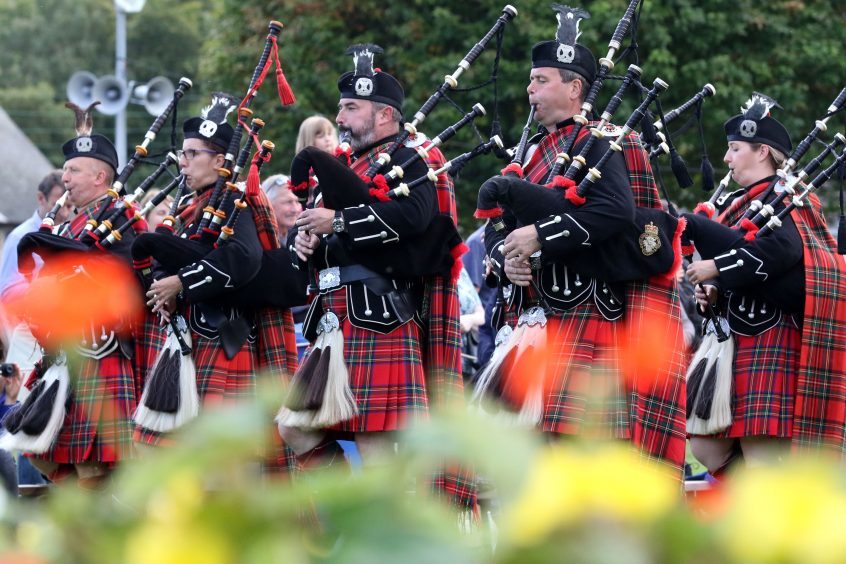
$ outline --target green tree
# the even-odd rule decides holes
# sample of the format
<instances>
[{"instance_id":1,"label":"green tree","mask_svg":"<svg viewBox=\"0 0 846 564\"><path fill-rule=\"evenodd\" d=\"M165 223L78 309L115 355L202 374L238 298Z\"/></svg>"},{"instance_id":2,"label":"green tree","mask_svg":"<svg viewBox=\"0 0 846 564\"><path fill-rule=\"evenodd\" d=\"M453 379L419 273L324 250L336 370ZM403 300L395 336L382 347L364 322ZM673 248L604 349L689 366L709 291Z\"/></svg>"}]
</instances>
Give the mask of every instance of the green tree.
<instances>
[{"instance_id":1,"label":"green tree","mask_svg":"<svg viewBox=\"0 0 846 564\"><path fill-rule=\"evenodd\" d=\"M0 4L0 18L5 23L0 29L0 66L4 75L0 88L0 103L40 149L55 163L61 163L61 144L73 135L73 117L62 105L66 99L66 84L71 75L78 70L88 70L99 76L115 73L115 13L112 0L79 0L72 2L57 0L6 0ZM140 14L127 14L127 77L142 83L157 75L164 75L176 83L180 76L197 77L205 13L211 0L193 0L177 3L160 0L149 0ZM140 105L129 104L127 108L128 146L140 141L153 120ZM96 112L95 130L112 137L114 118ZM200 99L199 95L188 93L187 104Z\"/></svg>"},{"instance_id":2,"label":"green tree","mask_svg":"<svg viewBox=\"0 0 846 564\"><path fill-rule=\"evenodd\" d=\"M637 50L618 63L612 74L622 74L627 64L637 62L642 68L645 83L660 75L671 87L661 98L665 112L686 100L709 81L717 88L717 96L706 101L703 113L708 151L719 178L725 170L721 162L725 141L721 124L738 110L754 89L775 97L785 109L773 112L790 129L796 144L813 126L842 87L846 59L838 57L845 15L835 2L786 0L763 3L746 0L668 0L644 2L638 27ZM220 78L223 85L243 90L260 51L266 22L275 16L286 24L279 38L285 72L298 97L298 104L282 112L269 88L254 105L257 115L268 116L265 134L276 141L283 171L289 162L298 123L313 112L332 115L337 101L336 79L352 65L342 52L350 43L375 42L386 48L378 65L396 75L407 89L406 113L409 118L499 16L501 5L473 0L454 4L421 0L390 4L367 0L351 4L338 0L271 0L260 7L231 0L221 0L215 19L222 23L206 38L210 45L228 45L204 58L202 69ZM499 111L507 143L517 141L528 110L525 89L532 44L554 37L555 20L546 0L530 0L518 3L519 16L506 27L498 78ZM627 3L621 0L597 0L582 3L593 16L582 24L582 42L600 56L607 54L607 43ZM475 224L471 218L478 184L498 171L502 164L487 156L469 165L456 185L465 232ZM477 120L486 136L494 109L492 88L450 94L466 109L478 100L489 110L488 118ZM462 78L460 86L483 82L489 77L495 50L494 41ZM675 143L693 171L697 170L702 150L695 129L676 137ZM673 201L690 207L705 196L699 189L680 190L669 171L669 163L661 161ZM459 117L459 112L442 102L422 126L431 136ZM465 151L477 141L466 130L444 148L448 156ZM614 86L609 80L596 107L602 108ZM621 123L634 104L632 95L617 115ZM670 129L674 130L686 119L680 118Z\"/></svg>"},{"instance_id":3,"label":"green tree","mask_svg":"<svg viewBox=\"0 0 846 564\"><path fill-rule=\"evenodd\" d=\"M350 3L339 0L268 0L260 3L237 0L194 0L176 3L149 0L142 13L129 16L129 76L140 81L161 73L175 81L184 74L196 84L181 107L180 116L195 112L218 89L243 97L261 50L269 21L275 18L285 24L278 40L282 67L297 96L298 104L281 110L271 72L251 109L267 123L263 136L274 141L278 150L267 171L278 172L288 169L299 123L314 112L333 117L337 101L336 79L352 65L343 52L350 43L374 42L386 49L377 64L398 77L407 90L406 113L409 118L493 24L504 5L473 0L458 3L421 0L387 4L373 0ZM818 0L776 0L765 3L748 0L645 0L637 31L637 52L618 62L611 74L622 74L629 62L641 65L645 83L660 75L671 87L661 98L665 111L681 103L710 81L718 94L705 102L704 125L709 155L719 178L725 170L721 163L725 142L721 125L756 89L776 98L784 109L772 113L785 124L798 144L843 86L846 58L840 56L845 15L838 2ZM65 82L79 68L103 74L113 71L114 15L110 0L82 0L72 3L55 0L6 0L0 7L5 24L0 30L0 68L4 69L0 101L55 161L58 147L69 131L70 116L62 117ZM481 101L489 115L476 121L483 136L489 136L493 113L497 106L506 144L516 143L528 112L525 89L533 43L555 37L555 21L548 0L525 0L516 4L520 14L505 27L498 76L497 105L491 85L471 92L449 92L464 110ZM593 16L583 24L581 41L599 57L607 53L607 43L628 2L621 0L594 0L581 3ZM471 218L478 185L501 168L504 163L488 156L468 164L456 186L464 231L476 225ZM495 40L460 79L461 88L488 81L495 57ZM420 128L431 136L457 120L461 113L443 100ZM692 169L697 170L701 151L695 128L673 138ZM689 207L705 196L699 189L680 190L675 184L667 162L661 161L673 200ZM139 106L129 105L130 145L143 134L151 119ZM443 148L448 157L470 149L478 139L467 129ZM615 121L623 122L636 101L630 93ZM595 107L602 109L615 85L608 80ZM842 128L843 118L837 115L828 125L832 132ZM109 130L112 121L98 115L97 126ZM686 119L681 118L669 128L674 132Z\"/></svg>"}]
</instances>

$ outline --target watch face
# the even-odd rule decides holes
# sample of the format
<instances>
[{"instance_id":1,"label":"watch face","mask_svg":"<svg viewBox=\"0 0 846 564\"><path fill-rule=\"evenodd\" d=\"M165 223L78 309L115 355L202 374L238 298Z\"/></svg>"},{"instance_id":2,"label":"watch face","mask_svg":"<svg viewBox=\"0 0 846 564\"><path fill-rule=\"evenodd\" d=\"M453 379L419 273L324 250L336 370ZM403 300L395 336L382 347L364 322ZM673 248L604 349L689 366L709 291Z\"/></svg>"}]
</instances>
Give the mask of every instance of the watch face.
<instances>
[{"instance_id":1,"label":"watch face","mask_svg":"<svg viewBox=\"0 0 846 564\"><path fill-rule=\"evenodd\" d=\"M339 218L337 217L332 220L332 225L333 231L338 232L340 232L344 230L344 222L343 218Z\"/></svg>"}]
</instances>

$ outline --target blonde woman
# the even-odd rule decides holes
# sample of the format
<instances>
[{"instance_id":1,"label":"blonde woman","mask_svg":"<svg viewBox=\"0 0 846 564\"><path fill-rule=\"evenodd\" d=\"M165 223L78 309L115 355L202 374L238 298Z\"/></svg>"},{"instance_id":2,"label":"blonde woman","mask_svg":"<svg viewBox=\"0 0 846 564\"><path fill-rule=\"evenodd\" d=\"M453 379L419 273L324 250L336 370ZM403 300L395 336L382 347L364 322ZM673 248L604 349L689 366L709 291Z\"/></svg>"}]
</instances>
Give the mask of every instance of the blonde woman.
<instances>
[{"instance_id":1,"label":"blonde woman","mask_svg":"<svg viewBox=\"0 0 846 564\"><path fill-rule=\"evenodd\" d=\"M173 200L172 196L167 196L160 204L148 212L145 216L148 232L154 232L157 227L169 213ZM152 189L145 194L140 203L141 209L154 198L160 191L159 189Z\"/></svg>"},{"instance_id":2,"label":"blonde woman","mask_svg":"<svg viewBox=\"0 0 846 564\"><path fill-rule=\"evenodd\" d=\"M331 121L324 117L319 115L315 115L305 119L301 124L297 139L295 152L298 153L306 147L313 146L332 154L338 145L338 136L336 128Z\"/></svg>"}]
</instances>

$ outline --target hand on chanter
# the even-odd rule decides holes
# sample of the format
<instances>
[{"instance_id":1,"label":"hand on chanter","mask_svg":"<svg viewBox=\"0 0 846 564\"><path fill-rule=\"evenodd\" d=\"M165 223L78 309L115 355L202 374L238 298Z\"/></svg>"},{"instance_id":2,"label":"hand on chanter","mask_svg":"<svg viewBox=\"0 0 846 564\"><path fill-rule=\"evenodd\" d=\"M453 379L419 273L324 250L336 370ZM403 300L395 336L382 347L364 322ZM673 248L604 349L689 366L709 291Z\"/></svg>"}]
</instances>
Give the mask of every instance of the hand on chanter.
<instances>
[{"instance_id":1,"label":"hand on chanter","mask_svg":"<svg viewBox=\"0 0 846 564\"><path fill-rule=\"evenodd\" d=\"M302 261L307 261L309 257L313 255L320 243L320 238L316 235L304 230L299 230L294 240L294 248L297 255Z\"/></svg>"},{"instance_id":2,"label":"hand on chanter","mask_svg":"<svg viewBox=\"0 0 846 564\"><path fill-rule=\"evenodd\" d=\"M689 281L695 285L719 277L719 272L713 259L708 260L701 260L691 262L686 271L686 275Z\"/></svg>"},{"instance_id":3,"label":"hand on chanter","mask_svg":"<svg viewBox=\"0 0 846 564\"><path fill-rule=\"evenodd\" d=\"M704 312L707 308L708 304L716 304L718 294L716 286L711 285L703 285L705 286L696 285L694 289L694 298L700 310Z\"/></svg>"},{"instance_id":4,"label":"hand on chanter","mask_svg":"<svg viewBox=\"0 0 846 564\"><path fill-rule=\"evenodd\" d=\"M149 290L146 295L148 299L147 305L151 307L154 313L159 313L165 322L169 322L171 314L176 310L176 298L183 289L182 282L178 275L173 275L154 281L151 285Z\"/></svg>"},{"instance_id":5,"label":"hand on chanter","mask_svg":"<svg viewBox=\"0 0 846 564\"><path fill-rule=\"evenodd\" d=\"M520 286L529 286L532 279L532 272L529 264L528 259L513 259L506 259L505 262L504 269L506 277L514 284Z\"/></svg>"},{"instance_id":6,"label":"hand on chanter","mask_svg":"<svg viewBox=\"0 0 846 564\"><path fill-rule=\"evenodd\" d=\"M296 225L300 230L304 230L316 235L329 234L333 233L332 224L335 215L335 211L327 208L311 208L303 211L296 221Z\"/></svg>"},{"instance_id":7,"label":"hand on chanter","mask_svg":"<svg viewBox=\"0 0 846 564\"><path fill-rule=\"evenodd\" d=\"M541 245L538 236L537 228L533 225L528 225L516 229L509 234L506 238L503 245L503 255L505 259L528 260L531 255L541 249Z\"/></svg>"}]
</instances>

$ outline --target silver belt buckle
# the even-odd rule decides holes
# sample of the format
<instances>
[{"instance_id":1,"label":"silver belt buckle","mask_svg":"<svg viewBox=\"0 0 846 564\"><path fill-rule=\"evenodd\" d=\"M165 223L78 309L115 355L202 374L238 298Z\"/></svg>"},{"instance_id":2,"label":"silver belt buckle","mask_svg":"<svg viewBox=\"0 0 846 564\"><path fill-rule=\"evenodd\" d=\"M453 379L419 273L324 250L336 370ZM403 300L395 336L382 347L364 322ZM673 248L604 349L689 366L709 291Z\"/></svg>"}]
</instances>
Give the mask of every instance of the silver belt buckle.
<instances>
[{"instance_id":1,"label":"silver belt buckle","mask_svg":"<svg viewBox=\"0 0 846 564\"><path fill-rule=\"evenodd\" d=\"M339 267L330 267L320 271L318 275L318 284L320 290L328 290L340 286L341 282L340 271Z\"/></svg>"}]
</instances>

